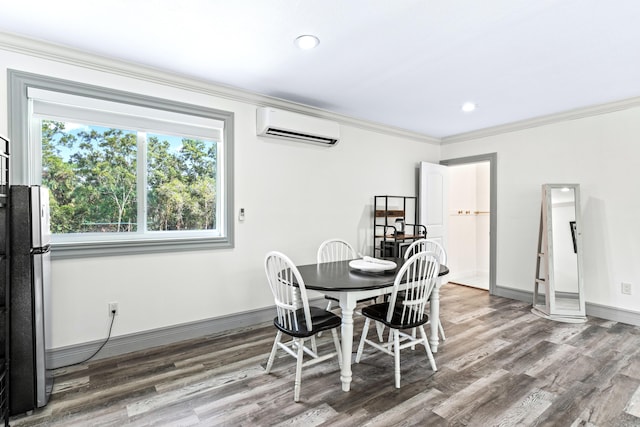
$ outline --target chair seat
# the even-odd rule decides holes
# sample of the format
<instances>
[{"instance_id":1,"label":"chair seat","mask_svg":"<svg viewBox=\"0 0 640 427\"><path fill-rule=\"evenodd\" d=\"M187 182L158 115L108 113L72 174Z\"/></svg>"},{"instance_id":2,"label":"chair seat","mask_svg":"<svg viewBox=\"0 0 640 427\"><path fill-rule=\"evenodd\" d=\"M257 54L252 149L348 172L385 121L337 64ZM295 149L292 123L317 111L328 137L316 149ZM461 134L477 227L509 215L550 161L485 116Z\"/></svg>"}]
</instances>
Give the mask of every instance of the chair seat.
<instances>
[{"instance_id":1,"label":"chair seat","mask_svg":"<svg viewBox=\"0 0 640 427\"><path fill-rule=\"evenodd\" d=\"M408 329L423 325L429 321L428 315L424 314L422 318L410 323L401 323L402 313L402 305L397 305L395 306L393 315L391 321L387 321L386 319L389 306L389 301L372 305L362 308L362 313L364 316L376 321L380 322L389 327L395 329Z\"/></svg>"},{"instance_id":2,"label":"chair seat","mask_svg":"<svg viewBox=\"0 0 640 427\"><path fill-rule=\"evenodd\" d=\"M293 329L287 328L278 323L278 317L274 318L274 325L280 330L290 336L298 338L303 338L312 336L321 331L329 330L341 326L341 318L333 313L324 309L316 307L309 307L312 325L312 329L310 331L306 323L303 309L298 309L296 312L298 320L298 329Z\"/></svg>"}]
</instances>

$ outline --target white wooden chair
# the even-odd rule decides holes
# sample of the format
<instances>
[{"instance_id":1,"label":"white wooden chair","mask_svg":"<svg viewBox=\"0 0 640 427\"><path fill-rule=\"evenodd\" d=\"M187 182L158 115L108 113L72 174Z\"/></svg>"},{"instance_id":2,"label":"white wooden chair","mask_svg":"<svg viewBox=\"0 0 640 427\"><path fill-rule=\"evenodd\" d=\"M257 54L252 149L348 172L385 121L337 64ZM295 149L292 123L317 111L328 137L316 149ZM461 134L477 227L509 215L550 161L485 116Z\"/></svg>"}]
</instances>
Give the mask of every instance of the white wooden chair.
<instances>
[{"instance_id":1,"label":"white wooden chair","mask_svg":"<svg viewBox=\"0 0 640 427\"><path fill-rule=\"evenodd\" d=\"M404 258L407 259L416 253L425 251L434 253L440 264L446 265L447 261L447 255L445 250L439 242L431 239L420 239L415 241L409 246L404 254ZM446 340L445 333L439 318L438 320L438 329L443 341ZM438 277L438 281L442 280Z\"/></svg>"},{"instance_id":2,"label":"white wooden chair","mask_svg":"<svg viewBox=\"0 0 640 427\"><path fill-rule=\"evenodd\" d=\"M429 319L425 309L431 293L436 284L439 270L439 263L436 257L428 252L421 252L412 256L400 269L395 279L392 293L390 298L387 302L371 305L363 308L362 313L366 318L356 357L356 363L360 363L365 343L387 354L394 356L395 366L395 387L400 389L400 350L420 344L424 346L433 371L437 370L435 362L424 327ZM367 336L371 320L384 325L390 328L389 340L385 343L381 343L368 339ZM420 339L402 330L417 328L420 333ZM403 298L398 298L401 284L406 287Z\"/></svg>"},{"instance_id":3,"label":"white wooden chair","mask_svg":"<svg viewBox=\"0 0 640 427\"><path fill-rule=\"evenodd\" d=\"M317 264L321 263L350 260L358 258L356 252L352 245L343 239L333 238L334 239L329 239L322 242L317 251ZM338 301L334 298L326 296L325 297L328 301L326 309L330 310L333 301Z\"/></svg>"},{"instance_id":4,"label":"white wooden chair","mask_svg":"<svg viewBox=\"0 0 640 427\"><path fill-rule=\"evenodd\" d=\"M420 239L415 241L409 246L404 254L404 258L407 259L416 253L426 251L435 253L438 259L440 264L446 264L447 260L447 255L445 250L441 244L435 240L431 239Z\"/></svg>"},{"instance_id":5,"label":"white wooden chair","mask_svg":"<svg viewBox=\"0 0 640 427\"><path fill-rule=\"evenodd\" d=\"M294 387L294 401L298 403L300 395L302 367L314 364L337 356L340 367L342 363L337 329L341 324L341 317L321 308L310 307L304 282L294 263L285 255L279 252L272 251L265 256L265 270L270 287L274 296L277 313L273 323L278 330L266 367L266 373L270 373L278 347L297 359ZM331 330L336 351L320 356L316 353L315 334L326 330ZM291 337L289 342L281 342L283 333ZM308 348L305 344L306 339L311 339L312 349ZM312 358L307 361L303 361L305 353Z\"/></svg>"},{"instance_id":6,"label":"white wooden chair","mask_svg":"<svg viewBox=\"0 0 640 427\"><path fill-rule=\"evenodd\" d=\"M334 239L329 239L322 242L317 251L317 263L351 260L357 258L357 254L352 245L343 239L333 238Z\"/></svg>"}]
</instances>

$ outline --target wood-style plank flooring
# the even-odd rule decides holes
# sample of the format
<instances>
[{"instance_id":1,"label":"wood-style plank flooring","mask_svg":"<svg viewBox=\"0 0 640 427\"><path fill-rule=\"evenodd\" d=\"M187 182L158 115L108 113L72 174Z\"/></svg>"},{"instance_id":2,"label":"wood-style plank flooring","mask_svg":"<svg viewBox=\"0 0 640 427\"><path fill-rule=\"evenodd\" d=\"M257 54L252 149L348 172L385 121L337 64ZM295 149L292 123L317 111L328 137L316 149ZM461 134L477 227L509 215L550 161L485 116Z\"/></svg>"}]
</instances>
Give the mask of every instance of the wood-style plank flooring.
<instances>
[{"instance_id":1,"label":"wood-style plank flooring","mask_svg":"<svg viewBox=\"0 0 640 427\"><path fill-rule=\"evenodd\" d=\"M424 349L406 350L402 352L402 384L400 390L394 387L393 358L367 350L360 364L354 364L352 390L347 393L341 391L337 359L303 369L301 403L293 403L294 359L280 352L270 376L263 372L275 333L273 325L262 325L252 328L96 361L74 367L57 369L55 389L49 404L27 416L12 417L11 426L277 426L411 426L640 426L640 328L590 317L586 324L567 324L544 320L531 314L529 304L489 295L486 291L449 284L441 289L442 318L447 337L435 355L438 371L434 373L429 366ZM319 340L321 349L331 347L331 334L323 334ZM356 322L357 339L363 323L360 317Z\"/></svg>"}]
</instances>

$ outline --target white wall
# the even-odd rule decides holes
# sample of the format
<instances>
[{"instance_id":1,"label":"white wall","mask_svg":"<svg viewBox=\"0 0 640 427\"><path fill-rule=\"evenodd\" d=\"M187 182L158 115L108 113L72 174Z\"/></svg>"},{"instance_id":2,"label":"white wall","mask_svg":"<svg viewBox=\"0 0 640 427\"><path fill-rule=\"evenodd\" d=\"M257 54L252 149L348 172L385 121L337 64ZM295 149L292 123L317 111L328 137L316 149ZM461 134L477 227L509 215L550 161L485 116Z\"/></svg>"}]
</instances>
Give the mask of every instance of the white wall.
<instances>
[{"instance_id":1,"label":"white wall","mask_svg":"<svg viewBox=\"0 0 640 427\"><path fill-rule=\"evenodd\" d=\"M29 56L19 52L0 50L0 99L6 100L6 70L10 68L235 112L235 210L246 209L246 221L236 223L235 249L130 256L60 260L53 261L52 339L50 345L52 349L103 339L109 322L107 306L108 301L119 301L119 312L113 330L113 336L122 335L262 308L274 304L263 271L263 258L268 250L283 250L298 264L315 262L316 249L323 240L332 237L342 237L352 242L360 251L371 237L371 206L375 194L417 195L417 168L420 161L439 162L440 146L349 125L341 125L342 140L336 147L326 148L259 138L255 134L256 104L211 95L207 90L192 89L203 85L162 84L157 82L170 77L155 74L147 80L124 72L113 73L99 62L77 66L74 61L61 61ZM7 103L0 102L0 134L7 135Z\"/></svg>"},{"instance_id":2,"label":"white wall","mask_svg":"<svg viewBox=\"0 0 640 427\"><path fill-rule=\"evenodd\" d=\"M532 292L535 270L541 196L541 185L545 183L579 183L581 187L581 204L583 224L584 280L587 302L640 312L640 207L640 143L640 107L624 110L461 142L444 144L442 148L442 159L450 159L493 152L497 152L497 285ZM620 285L622 281L632 283L633 296L621 295Z\"/></svg>"}]
</instances>

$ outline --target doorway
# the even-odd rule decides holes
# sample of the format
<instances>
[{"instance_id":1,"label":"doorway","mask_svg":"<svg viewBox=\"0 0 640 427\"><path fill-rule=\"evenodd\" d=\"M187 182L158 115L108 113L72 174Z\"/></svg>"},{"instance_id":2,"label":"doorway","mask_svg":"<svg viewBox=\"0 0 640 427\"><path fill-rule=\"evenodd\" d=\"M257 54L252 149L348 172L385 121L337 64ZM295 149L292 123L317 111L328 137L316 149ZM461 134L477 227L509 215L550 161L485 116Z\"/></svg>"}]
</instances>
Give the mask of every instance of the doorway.
<instances>
[{"instance_id":1,"label":"doorway","mask_svg":"<svg viewBox=\"0 0 640 427\"><path fill-rule=\"evenodd\" d=\"M448 248L448 263L452 272L449 278L450 282L482 289L489 290L489 217L490 212L489 203L489 162L476 163L450 166L449 171Z\"/></svg>"},{"instance_id":2,"label":"doorway","mask_svg":"<svg viewBox=\"0 0 640 427\"><path fill-rule=\"evenodd\" d=\"M453 273L448 281L489 290L492 295L496 291L496 254L497 162L497 153L488 154L462 158L442 160L440 164L448 166L450 173L449 198L449 224L448 263Z\"/></svg>"}]
</instances>

